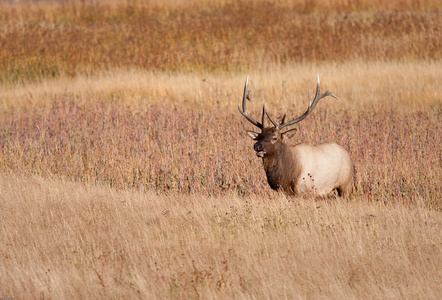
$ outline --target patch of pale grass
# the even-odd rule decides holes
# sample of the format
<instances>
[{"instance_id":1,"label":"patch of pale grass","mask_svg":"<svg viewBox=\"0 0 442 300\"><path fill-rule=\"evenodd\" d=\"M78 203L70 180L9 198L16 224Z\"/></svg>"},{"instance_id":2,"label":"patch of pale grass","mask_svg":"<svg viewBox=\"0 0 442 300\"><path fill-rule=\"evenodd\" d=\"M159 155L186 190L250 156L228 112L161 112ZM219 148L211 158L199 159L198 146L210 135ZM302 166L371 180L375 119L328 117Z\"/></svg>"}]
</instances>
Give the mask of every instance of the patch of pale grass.
<instances>
[{"instance_id":1,"label":"patch of pale grass","mask_svg":"<svg viewBox=\"0 0 442 300\"><path fill-rule=\"evenodd\" d=\"M264 298L391 299L439 299L442 295L440 266L442 262L440 229L442 224L441 213L427 209L418 203L412 206L388 205L367 201L362 197L355 202L340 200L290 199L274 192L269 198L228 196L218 197L204 197L196 195L156 195L152 193L124 192L55 180L0 174L1 229L0 234L0 283L2 295L23 299L36 298L145 298L154 299L177 298Z\"/></svg>"},{"instance_id":2,"label":"patch of pale grass","mask_svg":"<svg viewBox=\"0 0 442 300\"><path fill-rule=\"evenodd\" d=\"M251 110L259 111L262 104L267 101L272 111L289 109L304 110L315 91L316 73L320 74L322 91L328 85L330 90L341 98L340 102L326 101L321 105L327 105L331 110L356 109L371 107L377 105L384 107L393 107L407 111L426 110L430 107L440 108L442 88L439 82L442 77L442 62L359 62L312 64L262 65L243 73L208 73L204 74L186 73L163 73L140 70L113 70L97 76L44 80L40 83L24 84L13 86L3 86L0 97L0 109L4 111L25 106L29 108L50 105L55 99L66 98L73 98L79 103L89 103L99 100L117 101L138 110L149 105L159 103L167 105L193 105L216 109L220 108L236 111L237 103L241 100L243 85L248 72L250 76L250 84L256 84L253 96L259 102L251 105Z\"/></svg>"}]
</instances>

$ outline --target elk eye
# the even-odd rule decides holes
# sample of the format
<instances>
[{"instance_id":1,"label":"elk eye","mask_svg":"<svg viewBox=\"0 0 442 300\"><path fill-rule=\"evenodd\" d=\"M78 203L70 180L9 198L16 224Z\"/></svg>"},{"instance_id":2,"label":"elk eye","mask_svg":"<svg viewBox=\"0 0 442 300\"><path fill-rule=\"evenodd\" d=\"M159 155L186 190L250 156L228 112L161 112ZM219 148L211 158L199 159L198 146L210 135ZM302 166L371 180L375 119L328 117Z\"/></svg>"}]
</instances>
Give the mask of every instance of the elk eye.
<instances>
[{"instance_id":1,"label":"elk eye","mask_svg":"<svg viewBox=\"0 0 442 300\"><path fill-rule=\"evenodd\" d=\"M272 140L275 141L277 140L277 137L273 137Z\"/></svg>"}]
</instances>

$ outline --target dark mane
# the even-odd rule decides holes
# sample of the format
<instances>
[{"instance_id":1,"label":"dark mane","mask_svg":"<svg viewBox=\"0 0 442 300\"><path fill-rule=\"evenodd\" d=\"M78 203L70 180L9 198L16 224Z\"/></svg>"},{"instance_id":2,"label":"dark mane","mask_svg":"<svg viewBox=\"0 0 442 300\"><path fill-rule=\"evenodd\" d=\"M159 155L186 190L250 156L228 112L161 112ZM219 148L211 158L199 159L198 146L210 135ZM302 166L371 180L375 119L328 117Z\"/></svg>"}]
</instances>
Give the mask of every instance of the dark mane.
<instances>
[{"instance_id":1,"label":"dark mane","mask_svg":"<svg viewBox=\"0 0 442 300\"><path fill-rule=\"evenodd\" d=\"M268 182L271 188L275 190L282 190L291 195L296 193L295 186L297 182L301 172L301 167L296 157L288 145L281 143L280 147L278 147L278 152L271 156L263 158L263 162Z\"/></svg>"}]
</instances>

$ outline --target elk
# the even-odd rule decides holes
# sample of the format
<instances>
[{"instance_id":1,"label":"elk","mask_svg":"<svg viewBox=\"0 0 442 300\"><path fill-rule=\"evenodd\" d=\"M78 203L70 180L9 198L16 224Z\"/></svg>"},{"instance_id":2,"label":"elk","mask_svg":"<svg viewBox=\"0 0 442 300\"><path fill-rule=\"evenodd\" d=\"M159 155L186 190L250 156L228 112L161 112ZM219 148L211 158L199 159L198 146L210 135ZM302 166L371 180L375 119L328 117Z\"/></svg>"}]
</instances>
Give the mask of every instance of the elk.
<instances>
[{"instance_id":1,"label":"elk","mask_svg":"<svg viewBox=\"0 0 442 300\"><path fill-rule=\"evenodd\" d=\"M260 134L254 131L246 131L249 136L257 142L253 146L257 156L261 156L268 183L272 189L282 191L289 195L300 195L311 194L324 196L336 189L339 196L348 197L352 190L352 172L353 168L352 161L347 151L335 143L326 143L318 145L312 145L301 143L294 146L287 145L283 142L293 136L297 128L282 130L299 122L306 118L314 109L318 102L323 98L330 96L340 100L337 96L329 92L328 87L325 93L320 94L320 83L318 75L315 97L310 103L304 114L289 121L285 121L287 115L283 116L281 123L276 123L267 111L265 103L263 106L261 123L251 118L246 108L246 100L252 101L250 94L254 86L248 89L248 75L245 83L242 104L238 102L238 110L248 121L261 130ZM265 115L274 126L265 127Z\"/></svg>"}]
</instances>

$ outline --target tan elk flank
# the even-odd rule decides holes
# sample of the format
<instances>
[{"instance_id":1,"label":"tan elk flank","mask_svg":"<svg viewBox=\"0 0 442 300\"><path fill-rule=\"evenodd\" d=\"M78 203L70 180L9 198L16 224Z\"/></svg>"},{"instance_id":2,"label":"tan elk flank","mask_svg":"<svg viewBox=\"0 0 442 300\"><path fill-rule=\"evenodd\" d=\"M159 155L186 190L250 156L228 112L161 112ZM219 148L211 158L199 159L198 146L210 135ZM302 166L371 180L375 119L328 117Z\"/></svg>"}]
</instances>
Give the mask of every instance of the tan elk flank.
<instances>
[{"instance_id":1,"label":"tan elk flank","mask_svg":"<svg viewBox=\"0 0 442 300\"><path fill-rule=\"evenodd\" d=\"M296 128L282 130L301 121L310 114L321 99L327 96L338 97L327 90L322 95L320 92L319 73L315 96L305 113L298 118L285 122L286 115L278 125L270 116L266 109L266 105L263 106L262 119L261 123L251 118L246 109L246 100L251 101L250 94L253 87L247 89L248 76L245 83L242 104L238 104L239 112L250 122L261 130L261 132L247 131L248 135L255 141L254 148L256 155L262 159L268 182L271 188L275 190L281 190L290 195L310 194L321 195L326 195L336 189L339 196L348 197L352 190L352 161L347 151L335 143L327 143L314 146L302 143L292 146L285 145L284 141L294 135ZM265 127L265 115L274 126Z\"/></svg>"}]
</instances>

